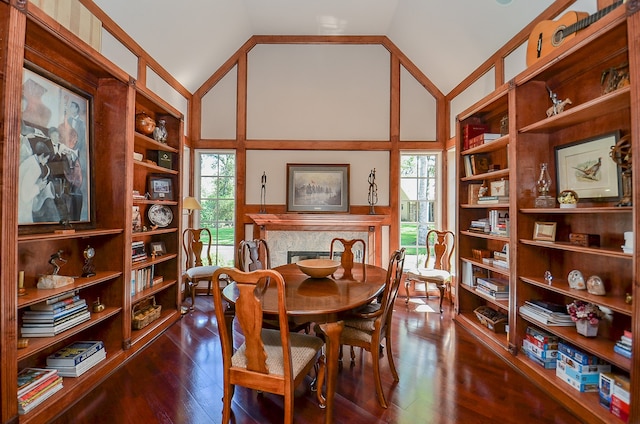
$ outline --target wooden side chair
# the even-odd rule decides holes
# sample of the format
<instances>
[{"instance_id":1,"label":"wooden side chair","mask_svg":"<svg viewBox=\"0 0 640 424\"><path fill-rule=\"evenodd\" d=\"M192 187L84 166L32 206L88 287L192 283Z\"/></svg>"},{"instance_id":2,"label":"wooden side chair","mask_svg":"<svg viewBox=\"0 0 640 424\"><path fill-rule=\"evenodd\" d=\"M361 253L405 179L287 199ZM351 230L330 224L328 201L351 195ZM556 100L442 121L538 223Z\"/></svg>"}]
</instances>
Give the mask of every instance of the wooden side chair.
<instances>
[{"instance_id":1,"label":"wooden side chair","mask_svg":"<svg viewBox=\"0 0 640 424\"><path fill-rule=\"evenodd\" d=\"M415 283L420 282L424 283L427 297L434 288L438 290L440 298L440 312L443 313L442 304L446 289L451 295L451 264L453 257L453 253L455 246L455 236L453 232L449 231L430 230L426 235L427 257L424 266L406 271L405 282L406 299L404 303L408 303L410 298L410 287L413 282L415 291Z\"/></svg>"},{"instance_id":2,"label":"wooden side chair","mask_svg":"<svg viewBox=\"0 0 640 424\"><path fill-rule=\"evenodd\" d=\"M285 298L285 283L281 274L273 270L258 270L247 273L234 268L218 268L213 275L213 281L224 281L228 278L236 283L239 296L235 304L235 316L245 340L235 352L231 329L226 324L226 317L221 290L214 290L213 294L217 324L222 348L223 366L223 402L222 423L229 423L231 418L231 406L235 384L255 390L272 393L284 396L284 423L293 423L294 400L294 390L304 379L313 367L317 366L317 395L321 408L326 404L321 389L323 383L325 370L324 357L322 353L323 341L316 336L289 332ZM270 285L277 287L279 330L266 329L262 328L263 311L261 301L256 296L256 287L268 279Z\"/></svg>"},{"instance_id":3,"label":"wooden side chair","mask_svg":"<svg viewBox=\"0 0 640 424\"><path fill-rule=\"evenodd\" d=\"M211 233L209 229L205 228L199 229L187 228L183 233L183 245L185 256L185 271L183 275L184 280L189 289L192 301L191 308L193 310L195 303L195 289L201 281L208 281L207 295L211 295L212 279L212 274L220 267L212 265L211 253ZM203 264L202 258L203 250L208 264ZM201 238L203 234L207 236L205 243Z\"/></svg>"},{"instance_id":4,"label":"wooden side chair","mask_svg":"<svg viewBox=\"0 0 640 424\"><path fill-rule=\"evenodd\" d=\"M344 278L352 278L352 271L355 261L354 249L360 244L362 255L361 265L363 269L363 273L366 272L366 244L364 240L360 239L353 239L349 240L341 238L335 238L331 240L330 251L330 259L335 260L335 257L339 251L335 249L341 245L344 248L340 257L340 261L345 273Z\"/></svg>"},{"instance_id":5,"label":"wooden side chair","mask_svg":"<svg viewBox=\"0 0 640 424\"><path fill-rule=\"evenodd\" d=\"M255 239L253 240L243 240L239 243L237 253L239 269L245 272L249 272L261 269L271 269L270 252L267 241L263 239ZM310 332L311 322L297 322L293 317L289 317L289 329L294 332L304 331L308 334ZM279 329L278 320L268 317L263 320L263 324L264 328Z\"/></svg>"},{"instance_id":6,"label":"wooden side chair","mask_svg":"<svg viewBox=\"0 0 640 424\"><path fill-rule=\"evenodd\" d=\"M356 312L352 312L352 317L344 320L344 326L340 340L341 345L348 345L352 347L359 347L371 353L377 397L380 405L384 408L388 407L382 386L379 363L383 348L381 342L385 339L387 358L395 383L400 380L394 363L392 351L392 330L391 325L394 305L403 275L405 248L393 252L388 265L384 290L379 304L370 304ZM325 335L317 324L315 328L316 334ZM351 362L355 365L355 352L351 349Z\"/></svg>"}]
</instances>

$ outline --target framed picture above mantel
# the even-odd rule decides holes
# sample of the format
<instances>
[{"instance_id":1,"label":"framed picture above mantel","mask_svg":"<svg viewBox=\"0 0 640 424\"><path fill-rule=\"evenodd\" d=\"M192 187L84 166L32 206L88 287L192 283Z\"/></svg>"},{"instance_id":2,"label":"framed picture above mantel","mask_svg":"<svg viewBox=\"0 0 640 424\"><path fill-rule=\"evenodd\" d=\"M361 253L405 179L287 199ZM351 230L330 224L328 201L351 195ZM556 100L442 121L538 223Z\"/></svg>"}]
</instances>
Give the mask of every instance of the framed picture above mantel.
<instances>
[{"instance_id":1,"label":"framed picture above mantel","mask_svg":"<svg viewBox=\"0 0 640 424\"><path fill-rule=\"evenodd\" d=\"M287 212L324 213L349 213L349 164L287 164Z\"/></svg>"}]
</instances>

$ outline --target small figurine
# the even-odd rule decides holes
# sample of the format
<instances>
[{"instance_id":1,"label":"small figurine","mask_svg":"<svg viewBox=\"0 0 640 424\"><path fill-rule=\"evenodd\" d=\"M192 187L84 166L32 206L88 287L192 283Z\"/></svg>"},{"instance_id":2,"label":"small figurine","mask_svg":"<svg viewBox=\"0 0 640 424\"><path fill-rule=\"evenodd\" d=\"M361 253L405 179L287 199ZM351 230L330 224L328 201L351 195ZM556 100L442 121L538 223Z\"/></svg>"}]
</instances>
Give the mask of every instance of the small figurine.
<instances>
[{"instance_id":1,"label":"small figurine","mask_svg":"<svg viewBox=\"0 0 640 424\"><path fill-rule=\"evenodd\" d=\"M552 285L553 276L552 276L551 272L547 270L546 272L545 270L544 277L545 281L550 285Z\"/></svg>"},{"instance_id":2,"label":"small figurine","mask_svg":"<svg viewBox=\"0 0 640 424\"><path fill-rule=\"evenodd\" d=\"M165 126L166 122L164 119L160 119L157 125L153 131L153 136L154 140L155 140L162 143L166 143L168 134Z\"/></svg>"},{"instance_id":3,"label":"small figurine","mask_svg":"<svg viewBox=\"0 0 640 424\"><path fill-rule=\"evenodd\" d=\"M57 252L52 255L51 256L49 262L54 268L52 275L57 275L62 265L66 264L67 260L61 257L64 252L63 250L58 250ZM60 264L57 264L59 260Z\"/></svg>"},{"instance_id":4,"label":"small figurine","mask_svg":"<svg viewBox=\"0 0 640 424\"><path fill-rule=\"evenodd\" d=\"M590 294L597 295L605 295L606 292L603 280L598 275L594 275L589 277L586 284L587 290Z\"/></svg>"},{"instance_id":5,"label":"small figurine","mask_svg":"<svg viewBox=\"0 0 640 424\"><path fill-rule=\"evenodd\" d=\"M547 87L548 92L552 102L552 106L546 111L547 118L558 114L562 112L567 105L571 105L572 101L568 98L562 101L558 100L557 94L551 91L550 87Z\"/></svg>"}]
</instances>

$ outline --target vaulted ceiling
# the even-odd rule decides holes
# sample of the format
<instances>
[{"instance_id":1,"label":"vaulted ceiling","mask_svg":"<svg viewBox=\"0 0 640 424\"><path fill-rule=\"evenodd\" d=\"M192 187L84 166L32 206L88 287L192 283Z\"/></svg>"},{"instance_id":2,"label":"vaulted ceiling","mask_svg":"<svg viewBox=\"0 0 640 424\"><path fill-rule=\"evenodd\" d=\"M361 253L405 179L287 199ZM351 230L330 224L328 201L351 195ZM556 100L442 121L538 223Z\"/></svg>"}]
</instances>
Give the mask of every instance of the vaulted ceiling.
<instances>
[{"instance_id":1,"label":"vaulted ceiling","mask_svg":"<svg viewBox=\"0 0 640 424\"><path fill-rule=\"evenodd\" d=\"M403 0L190 0L177 2L173 0L93 0L102 9L144 49L191 92L196 90L245 42L254 35L386 35L445 95L551 4L553 0Z\"/></svg>"}]
</instances>

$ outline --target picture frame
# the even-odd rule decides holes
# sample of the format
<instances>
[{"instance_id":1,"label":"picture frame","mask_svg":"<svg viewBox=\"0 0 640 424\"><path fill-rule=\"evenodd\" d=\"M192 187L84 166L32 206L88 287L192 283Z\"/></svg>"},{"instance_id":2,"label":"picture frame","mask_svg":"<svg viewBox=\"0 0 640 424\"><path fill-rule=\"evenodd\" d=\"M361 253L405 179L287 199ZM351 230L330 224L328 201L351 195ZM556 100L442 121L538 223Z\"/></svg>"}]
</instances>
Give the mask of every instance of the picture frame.
<instances>
[{"instance_id":1,"label":"picture frame","mask_svg":"<svg viewBox=\"0 0 640 424\"><path fill-rule=\"evenodd\" d=\"M170 201L174 200L173 182L172 178L164 176L156 175L150 175L148 178L148 190L151 199L156 200L165 200Z\"/></svg>"},{"instance_id":2,"label":"picture frame","mask_svg":"<svg viewBox=\"0 0 640 424\"><path fill-rule=\"evenodd\" d=\"M557 222L535 222L534 225L533 240L542 241L554 242L556 236Z\"/></svg>"},{"instance_id":3,"label":"picture frame","mask_svg":"<svg viewBox=\"0 0 640 424\"><path fill-rule=\"evenodd\" d=\"M349 213L349 176L350 164L287 164L287 212L341 213Z\"/></svg>"},{"instance_id":4,"label":"picture frame","mask_svg":"<svg viewBox=\"0 0 640 424\"><path fill-rule=\"evenodd\" d=\"M153 255L160 256L166 254L166 250L165 243L162 241L158 241L156 242L150 242L150 254Z\"/></svg>"},{"instance_id":5,"label":"picture frame","mask_svg":"<svg viewBox=\"0 0 640 424\"><path fill-rule=\"evenodd\" d=\"M620 131L613 131L602 135L568 144L555 147L557 193L567 190L572 190L577 193L581 201L618 201L621 191L621 175L619 167L609 157L611 149L619 141Z\"/></svg>"},{"instance_id":6,"label":"picture frame","mask_svg":"<svg viewBox=\"0 0 640 424\"><path fill-rule=\"evenodd\" d=\"M490 195L493 196L508 196L509 192L508 185L508 180L497 180L495 181L491 181L490 184Z\"/></svg>"},{"instance_id":7,"label":"picture frame","mask_svg":"<svg viewBox=\"0 0 640 424\"><path fill-rule=\"evenodd\" d=\"M83 228L93 227L95 223L92 171L93 125L93 97L59 77L28 62L23 68L19 171L18 206L19 233L49 231L63 225L66 229L76 224Z\"/></svg>"}]
</instances>

